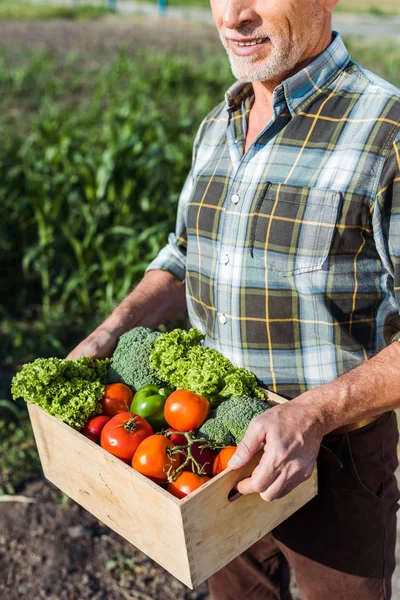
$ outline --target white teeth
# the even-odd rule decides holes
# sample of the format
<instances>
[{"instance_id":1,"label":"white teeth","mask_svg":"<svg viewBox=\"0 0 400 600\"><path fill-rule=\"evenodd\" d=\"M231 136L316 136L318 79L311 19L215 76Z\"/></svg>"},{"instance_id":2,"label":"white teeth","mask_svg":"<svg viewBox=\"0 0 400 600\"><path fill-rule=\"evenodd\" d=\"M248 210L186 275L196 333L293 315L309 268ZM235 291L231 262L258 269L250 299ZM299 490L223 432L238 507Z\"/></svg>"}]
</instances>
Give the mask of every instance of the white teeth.
<instances>
[{"instance_id":1,"label":"white teeth","mask_svg":"<svg viewBox=\"0 0 400 600\"><path fill-rule=\"evenodd\" d=\"M261 39L254 40L247 42L234 42L239 46L252 46L260 44L264 42L265 41L265 37Z\"/></svg>"}]
</instances>

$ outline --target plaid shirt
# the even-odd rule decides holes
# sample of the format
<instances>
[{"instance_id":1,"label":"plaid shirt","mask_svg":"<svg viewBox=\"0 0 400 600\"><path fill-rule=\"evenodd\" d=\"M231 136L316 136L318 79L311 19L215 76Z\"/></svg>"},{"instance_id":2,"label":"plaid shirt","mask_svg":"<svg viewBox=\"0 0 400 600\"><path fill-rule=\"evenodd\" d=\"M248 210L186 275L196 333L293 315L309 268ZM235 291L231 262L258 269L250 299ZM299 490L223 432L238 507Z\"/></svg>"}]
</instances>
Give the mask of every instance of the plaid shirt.
<instances>
[{"instance_id":1,"label":"plaid shirt","mask_svg":"<svg viewBox=\"0 0 400 600\"><path fill-rule=\"evenodd\" d=\"M250 369L265 386L291 398L312 387L327 383L383 349L400 330L400 91L352 61L339 35L335 33L330 47L305 68L279 85L273 93L273 117L244 155L248 113L254 100L252 84L234 84L226 94L226 99L205 118L195 139L192 168L180 197L175 234L169 236L168 244L147 268L167 270L185 282L190 323L206 334L205 345L219 350L235 364Z\"/></svg>"}]
</instances>

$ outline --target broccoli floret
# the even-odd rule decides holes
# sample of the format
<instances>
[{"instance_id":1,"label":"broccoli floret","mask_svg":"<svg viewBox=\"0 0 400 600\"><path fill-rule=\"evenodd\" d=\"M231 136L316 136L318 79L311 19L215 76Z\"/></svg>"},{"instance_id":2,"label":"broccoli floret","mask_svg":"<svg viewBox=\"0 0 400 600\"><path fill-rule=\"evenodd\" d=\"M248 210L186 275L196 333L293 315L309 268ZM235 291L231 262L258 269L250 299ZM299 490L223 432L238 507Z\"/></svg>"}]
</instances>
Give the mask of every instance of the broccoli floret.
<instances>
[{"instance_id":1,"label":"broccoli floret","mask_svg":"<svg viewBox=\"0 0 400 600\"><path fill-rule=\"evenodd\" d=\"M169 384L177 388L189 390L207 397L213 407L226 398L252 395L263 399L263 394L257 387L256 377L246 369L236 367L218 351L199 345L200 341L204 339L204 335L197 329L192 329L187 332L178 328L169 333L163 334L157 339L151 352L150 363L158 374L162 378Z\"/></svg>"},{"instance_id":2,"label":"broccoli floret","mask_svg":"<svg viewBox=\"0 0 400 600\"><path fill-rule=\"evenodd\" d=\"M199 430L199 435L205 438L216 442L222 445L236 445L243 439L252 418L263 413L271 407L265 400L249 397L239 397L227 400L223 402L211 413L211 417L203 424Z\"/></svg>"},{"instance_id":3,"label":"broccoli floret","mask_svg":"<svg viewBox=\"0 0 400 600\"><path fill-rule=\"evenodd\" d=\"M167 385L158 375L154 369L150 364L150 353L154 344L161 334L144 327L137 327L127 332L120 337L116 348L110 362L108 373L108 383L121 382L131 387L136 390L147 384L153 384L161 386Z\"/></svg>"},{"instance_id":4,"label":"broccoli floret","mask_svg":"<svg viewBox=\"0 0 400 600\"><path fill-rule=\"evenodd\" d=\"M235 441L233 437L225 426L221 421L215 418L215 411L211 411L210 416L201 427L199 430L199 437L215 442L222 446L228 446L235 445Z\"/></svg>"}]
</instances>

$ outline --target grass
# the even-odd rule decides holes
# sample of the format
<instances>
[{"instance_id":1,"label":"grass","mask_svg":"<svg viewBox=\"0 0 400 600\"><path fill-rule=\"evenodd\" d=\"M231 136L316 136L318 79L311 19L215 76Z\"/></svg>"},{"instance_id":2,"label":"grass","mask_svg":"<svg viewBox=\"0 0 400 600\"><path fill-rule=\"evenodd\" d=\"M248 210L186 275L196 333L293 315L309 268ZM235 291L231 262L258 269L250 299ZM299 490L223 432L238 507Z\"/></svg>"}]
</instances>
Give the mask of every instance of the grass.
<instances>
[{"instance_id":1,"label":"grass","mask_svg":"<svg viewBox=\"0 0 400 600\"><path fill-rule=\"evenodd\" d=\"M85 20L102 17L109 13L105 6L104 8L85 5L69 6L54 6L43 4L31 4L26 2L15 0L0 0L0 21L15 20L33 20L56 19Z\"/></svg>"}]
</instances>

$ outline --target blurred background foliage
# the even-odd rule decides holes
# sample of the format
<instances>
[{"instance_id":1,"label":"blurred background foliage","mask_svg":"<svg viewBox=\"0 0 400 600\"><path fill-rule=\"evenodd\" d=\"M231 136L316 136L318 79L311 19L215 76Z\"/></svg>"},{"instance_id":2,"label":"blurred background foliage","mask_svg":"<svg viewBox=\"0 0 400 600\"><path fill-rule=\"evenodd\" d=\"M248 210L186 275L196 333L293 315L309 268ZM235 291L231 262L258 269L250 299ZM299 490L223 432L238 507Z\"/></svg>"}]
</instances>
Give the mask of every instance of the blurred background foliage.
<instances>
[{"instance_id":1,"label":"blurred background foliage","mask_svg":"<svg viewBox=\"0 0 400 600\"><path fill-rule=\"evenodd\" d=\"M68 55L61 71L52 55L40 51L23 64L7 66L4 57L0 75L3 98L0 108L0 267L2 275L2 341L0 353L2 363L8 365L31 360L35 355L65 354L70 337L77 331L81 335L110 312L140 278L146 266L165 243L167 233L173 228L179 191L190 167L192 142L197 127L208 110L219 101L231 78L227 67L211 57L199 66L182 57L154 53L130 59L122 50L116 60L99 68L80 67L78 57Z\"/></svg>"},{"instance_id":2,"label":"blurred background foliage","mask_svg":"<svg viewBox=\"0 0 400 600\"><path fill-rule=\"evenodd\" d=\"M26 477L36 473L39 465L24 404L8 402L10 377L21 364L40 356L62 356L99 323L142 277L145 267L165 244L168 232L174 228L176 208L179 194L190 167L192 144L197 128L208 111L220 101L233 80L225 54L212 28L182 26L182 32L172 23L167 38L163 27L150 38L145 21L132 20L132 40L116 30L112 34L113 20L98 30L91 46L92 29L79 23L77 33L58 22L37 30L28 23L6 31L1 23L5 0L0 1L0 290L0 400L0 493L11 493ZM353 58L400 87L400 46L392 42L347 40ZM84 18L100 16L82 11Z\"/></svg>"}]
</instances>

